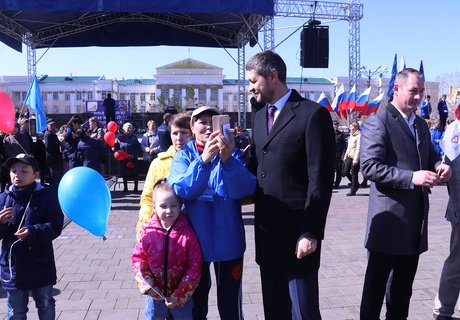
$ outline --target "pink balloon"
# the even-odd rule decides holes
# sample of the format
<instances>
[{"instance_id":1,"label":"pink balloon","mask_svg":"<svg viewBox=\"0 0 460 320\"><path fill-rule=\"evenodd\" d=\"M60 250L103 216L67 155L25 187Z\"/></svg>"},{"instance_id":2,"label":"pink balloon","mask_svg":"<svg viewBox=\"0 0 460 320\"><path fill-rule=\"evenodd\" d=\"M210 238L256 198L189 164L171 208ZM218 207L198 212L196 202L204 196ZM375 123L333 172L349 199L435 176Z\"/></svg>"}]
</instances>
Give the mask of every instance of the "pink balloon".
<instances>
[{"instance_id":1,"label":"pink balloon","mask_svg":"<svg viewBox=\"0 0 460 320\"><path fill-rule=\"evenodd\" d=\"M15 116L16 114L13 102L10 98L5 92L1 91L0 92L0 111L1 115L0 120L0 131L6 133L13 133L15 120Z\"/></svg>"},{"instance_id":2,"label":"pink balloon","mask_svg":"<svg viewBox=\"0 0 460 320\"><path fill-rule=\"evenodd\" d=\"M107 125L107 128L109 132L111 132L116 133L116 132L118 128L118 124L114 121L110 121Z\"/></svg>"}]
</instances>

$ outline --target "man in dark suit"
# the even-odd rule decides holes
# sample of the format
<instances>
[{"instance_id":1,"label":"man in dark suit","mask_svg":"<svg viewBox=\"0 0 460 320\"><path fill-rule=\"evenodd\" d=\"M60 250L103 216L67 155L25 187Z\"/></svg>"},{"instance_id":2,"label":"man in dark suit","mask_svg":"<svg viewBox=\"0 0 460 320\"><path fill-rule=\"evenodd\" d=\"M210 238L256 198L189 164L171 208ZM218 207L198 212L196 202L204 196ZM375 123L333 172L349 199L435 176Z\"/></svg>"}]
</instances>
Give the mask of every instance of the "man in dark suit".
<instances>
[{"instance_id":1,"label":"man in dark suit","mask_svg":"<svg viewBox=\"0 0 460 320\"><path fill-rule=\"evenodd\" d=\"M115 100L112 98L111 93L108 93L106 98L103 101L104 112L106 119L106 126L110 121L114 121L116 122Z\"/></svg>"},{"instance_id":2,"label":"man in dark suit","mask_svg":"<svg viewBox=\"0 0 460 320\"><path fill-rule=\"evenodd\" d=\"M320 262L321 241L324 235L325 222L332 192L335 164L335 137L330 116L326 108L314 102L303 98L294 90L289 90L286 84L286 65L280 56L270 51L255 54L246 64L250 93L254 94L257 106L264 105L255 112L253 123L253 139L252 154L250 166L256 168L258 184L255 196L255 225L256 261L260 267L265 320L296 319L321 319L319 308L318 285L318 273Z\"/></svg>"},{"instance_id":3,"label":"man in dark suit","mask_svg":"<svg viewBox=\"0 0 460 320\"><path fill-rule=\"evenodd\" d=\"M368 250L368 261L363 290L361 305L361 319L379 319L381 309L390 273L392 271L386 300L387 310L386 319L407 319L412 288L420 254L427 250L428 194L430 189L438 183L447 181L452 173L449 166L438 162L439 158L430 141L430 134L425 121L414 113L424 95L424 79L416 69L407 68L397 74L394 86L394 99L384 110L369 118L365 124L361 138L361 166L363 176L371 181L366 238L365 246Z\"/></svg>"}]
</instances>

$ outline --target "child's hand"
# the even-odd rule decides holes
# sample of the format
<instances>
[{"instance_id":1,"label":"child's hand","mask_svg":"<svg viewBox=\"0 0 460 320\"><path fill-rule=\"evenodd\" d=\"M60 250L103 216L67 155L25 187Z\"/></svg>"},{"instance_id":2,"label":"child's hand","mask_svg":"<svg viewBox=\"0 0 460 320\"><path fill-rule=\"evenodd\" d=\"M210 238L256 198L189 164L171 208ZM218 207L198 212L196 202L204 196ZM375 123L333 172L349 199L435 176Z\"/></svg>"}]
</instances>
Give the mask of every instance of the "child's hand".
<instances>
[{"instance_id":1,"label":"child's hand","mask_svg":"<svg viewBox=\"0 0 460 320\"><path fill-rule=\"evenodd\" d=\"M167 297L165 301L165 305L170 309L172 309L176 307L177 306L173 298L171 297Z\"/></svg>"},{"instance_id":2,"label":"child's hand","mask_svg":"<svg viewBox=\"0 0 460 320\"><path fill-rule=\"evenodd\" d=\"M11 207L7 207L9 208L4 208L4 209L0 211L0 223L2 224L6 224L11 221L11 220L13 216L13 208Z\"/></svg>"},{"instance_id":3,"label":"child's hand","mask_svg":"<svg viewBox=\"0 0 460 320\"><path fill-rule=\"evenodd\" d=\"M28 229L26 228L21 228L21 229L17 231L14 235L18 237L19 239L23 240L27 238L29 233L28 234Z\"/></svg>"}]
</instances>

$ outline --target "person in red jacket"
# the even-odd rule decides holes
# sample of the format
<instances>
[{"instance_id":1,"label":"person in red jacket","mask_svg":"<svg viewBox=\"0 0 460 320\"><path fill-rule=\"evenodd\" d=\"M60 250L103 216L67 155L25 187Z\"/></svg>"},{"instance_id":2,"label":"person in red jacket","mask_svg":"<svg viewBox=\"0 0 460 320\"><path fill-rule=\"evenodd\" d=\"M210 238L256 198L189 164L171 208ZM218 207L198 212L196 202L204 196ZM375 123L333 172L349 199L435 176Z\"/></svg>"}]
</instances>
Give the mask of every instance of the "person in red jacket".
<instances>
[{"instance_id":1,"label":"person in red jacket","mask_svg":"<svg viewBox=\"0 0 460 320\"><path fill-rule=\"evenodd\" d=\"M201 251L197 237L185 213L181 212L182 203L165 179L160 179L154 186L152 197L154 214L141 228L139 232L139 241L135 247L132 257L132 264L137 284L142 293L146 295L145 308L145 319L192 319L192 304L191 297L199 282L201 275L202 262Z\"/></svg>"}]
</instances>

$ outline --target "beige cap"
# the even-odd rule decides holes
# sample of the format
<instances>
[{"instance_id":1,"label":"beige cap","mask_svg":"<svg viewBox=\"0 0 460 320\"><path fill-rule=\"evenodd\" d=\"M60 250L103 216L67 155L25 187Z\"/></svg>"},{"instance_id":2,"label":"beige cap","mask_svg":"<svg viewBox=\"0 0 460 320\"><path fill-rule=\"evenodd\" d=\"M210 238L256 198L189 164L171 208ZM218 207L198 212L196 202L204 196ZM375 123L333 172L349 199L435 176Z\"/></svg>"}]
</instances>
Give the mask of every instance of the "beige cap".
<instances>
[{"instance_id":1,"label":"beige cap","mask_svg":"<svg viewBox=\"0 0 460 320\"><path fill-rule=\"evenodd\" d=\"M212 107L206 106L201 106L193 111L191 117L193 118L199 115L204 112L207 112L212 114L219 115L220 113L218 109Z\"/></svg>"}]
</instances>

